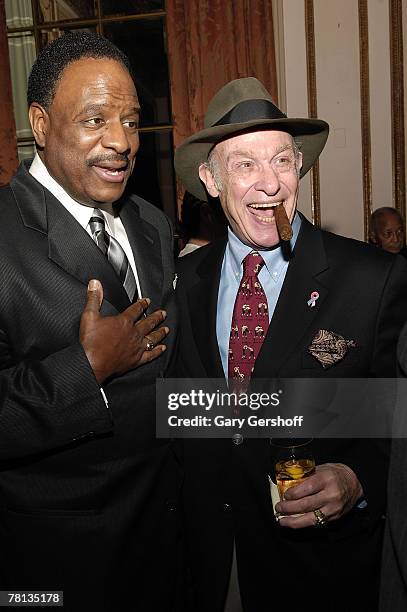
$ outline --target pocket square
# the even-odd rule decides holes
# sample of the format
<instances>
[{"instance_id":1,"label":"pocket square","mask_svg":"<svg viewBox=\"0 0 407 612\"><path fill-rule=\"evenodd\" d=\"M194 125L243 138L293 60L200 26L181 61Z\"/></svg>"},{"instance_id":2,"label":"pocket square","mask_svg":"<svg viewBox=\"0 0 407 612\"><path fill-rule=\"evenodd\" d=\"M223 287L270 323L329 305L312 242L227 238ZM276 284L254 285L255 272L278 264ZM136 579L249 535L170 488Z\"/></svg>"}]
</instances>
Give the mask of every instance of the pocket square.
<instances>
[{"instance_id":1,"label":"pocket square","mask_svg":"<svg viewBox=\"0 0 407 612\"><path fill-rule=\"evenodd\" d=\"M173 280L173 288L175 291L176 287L178 278L178 276L175 272Z\"/></svg>"},{"instance_id":2,"label":"pocket square","mask_svg":"<svg viewBox=\"0 0 407 612\"><path fill-rule=\"evenodd\" d=\"M343 359L347 353L349 347L356 347L356 344L354 340L346 340L343 336L328 330L319 330L315 335L308 349L309 353L319 361L323 368L328 368Z\"/></svg>"}]
</instances>

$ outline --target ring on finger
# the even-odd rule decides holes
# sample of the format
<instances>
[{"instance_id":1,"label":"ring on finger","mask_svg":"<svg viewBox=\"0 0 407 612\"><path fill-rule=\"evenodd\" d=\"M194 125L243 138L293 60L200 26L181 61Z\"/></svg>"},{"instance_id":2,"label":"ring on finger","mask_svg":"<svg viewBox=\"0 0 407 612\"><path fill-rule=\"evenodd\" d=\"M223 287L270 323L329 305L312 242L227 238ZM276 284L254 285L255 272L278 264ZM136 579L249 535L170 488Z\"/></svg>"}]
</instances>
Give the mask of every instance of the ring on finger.
<instances>
[{"instance_id":1,"label":"ring on finger","mask_svg":"<svg viewBox=\"0 0 407 612\"><path fill-rule=\"evenodd\" d=\"M155 344L154 343L147 334L145 337L145 338L147 341L146 347L145 350L147 351L151 351L155 348Z\"/></svg>"},{"instance_id":2,"label":"ring on finger","mask_svg":"<svg viewBox=\"0 0 407 612\"><path fill-rule=\"evenodd\" d=\"M321 509L316 509L313 511L315 518L315 527L320 527L324 526L327 522L327 520L326 516L322 511Z\"/></svg>"}]
</instances>

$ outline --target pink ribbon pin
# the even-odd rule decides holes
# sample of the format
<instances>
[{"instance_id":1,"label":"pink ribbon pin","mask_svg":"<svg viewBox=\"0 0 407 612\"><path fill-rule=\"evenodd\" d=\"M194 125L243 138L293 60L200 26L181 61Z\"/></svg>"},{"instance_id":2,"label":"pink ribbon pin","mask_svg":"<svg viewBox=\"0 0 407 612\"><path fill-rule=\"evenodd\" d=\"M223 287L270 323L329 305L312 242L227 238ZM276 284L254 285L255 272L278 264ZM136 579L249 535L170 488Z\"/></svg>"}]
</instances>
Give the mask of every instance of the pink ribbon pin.
<instances>
[{"instance_id":1,"label":"pink ribbon pin","mask_svg":"<svg viewBox=\"0 0 407 612\"><path fill-rule=\"evenodd\" d=\"M319 298L319 294L317 291L313 291L310 296L310 298L307 302L307 305L311 307L312 308L315 306L316 302Z\"/></svg>"}]
</instances>

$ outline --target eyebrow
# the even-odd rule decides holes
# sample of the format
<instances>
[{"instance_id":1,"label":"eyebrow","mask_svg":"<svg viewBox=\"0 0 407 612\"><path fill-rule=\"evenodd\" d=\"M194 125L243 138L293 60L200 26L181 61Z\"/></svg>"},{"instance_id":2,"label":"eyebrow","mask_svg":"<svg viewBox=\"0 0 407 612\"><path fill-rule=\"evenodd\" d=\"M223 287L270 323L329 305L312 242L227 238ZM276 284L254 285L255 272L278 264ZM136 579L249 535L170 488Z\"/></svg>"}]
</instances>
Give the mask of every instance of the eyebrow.
<instances>
[{"instance_id":1,"label":"eyebrow","mask_svg":"<svg viewBox=\"0 0 407 612\"><path fill-rule=\"evenodd\" d=\"M254 150L236 150L229 153L229 154L226 161L229 162L231 158L236 157L252 157L256 156ZM294 152L293 146L288 143L285 145L280 146L277 150L273 155L273 157L285 151L289 150L293 152Z\"/></svg>"},{"instance_id":2,"label":"eyebrow","mask_svg":"<svg viewBox=\"0 0 407 612\"><path fill-rule=\"evenodd\" d=\"M289 150L293 152L294 152L294 148L293 148L292 144L285 144L287 145L283 145L276 151L275 155L276 155L282 152Z\"/></svg>"},{"instance_id":3,"label":"eyebrow","mask_svg":"<svg viewBox=\"0 0 407 612\"><path fill-rule=\"evenodd\" d=\"M90 116L90 115L98 113L109 106L105 104L91 104L85 107L74 117L76 118L82 115ZM125 113L126 115L135 114L140 115L140 106L133 106L129 111Z\"/></svg>"}]
</instances>

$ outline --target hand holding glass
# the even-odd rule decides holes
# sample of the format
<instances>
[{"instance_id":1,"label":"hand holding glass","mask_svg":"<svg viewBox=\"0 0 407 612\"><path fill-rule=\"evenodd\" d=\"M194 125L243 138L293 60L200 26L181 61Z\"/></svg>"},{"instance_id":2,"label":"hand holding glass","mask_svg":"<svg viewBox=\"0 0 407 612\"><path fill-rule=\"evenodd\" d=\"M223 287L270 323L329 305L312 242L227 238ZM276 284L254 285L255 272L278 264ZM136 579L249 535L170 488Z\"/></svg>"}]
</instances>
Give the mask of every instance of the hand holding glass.
<instances>
[{"instance_id":1,"label":"hand holding glass","mask_svg":"<svg viewBox=\"0 0 407 612\"><path fill-rule=\"evenodd\" d=\"M315 460L312 453L311 440L291 440L288 445L286 440L277 441L273 440L272 445L272 454L277 487L279 491L280 499L284 500L287 489L303 482L304 480L315 472Z\"/></svg>"}]
</instances>

